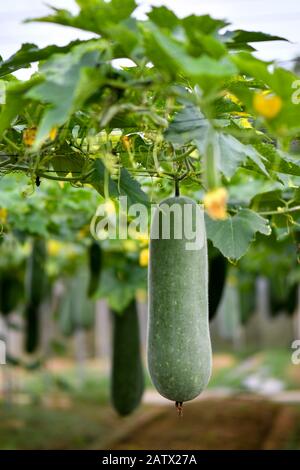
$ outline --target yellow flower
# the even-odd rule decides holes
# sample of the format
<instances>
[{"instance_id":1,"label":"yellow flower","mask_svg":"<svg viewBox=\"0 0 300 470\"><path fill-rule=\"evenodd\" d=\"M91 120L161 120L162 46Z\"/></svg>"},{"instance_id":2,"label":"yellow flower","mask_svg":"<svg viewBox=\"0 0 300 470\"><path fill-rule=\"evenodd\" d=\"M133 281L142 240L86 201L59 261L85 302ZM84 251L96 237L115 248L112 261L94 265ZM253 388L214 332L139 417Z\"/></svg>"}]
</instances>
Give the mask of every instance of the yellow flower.
<instances>
[{"instance_id":1,"label":"yellow flower","mask_svg":"<svg viewBox=\"0 0 300 470\"><path fill-rule=\"evenodd\" d=\"M232 102L239 105L241 104L241 102L234 94L230 92L226 92L224 96L225 98L230 100Z\"/></svg>"},{"instance_id":2,"label":"yellow flower","mask_svg":"<svg viewBox=\"0 0 300 470\"><path fill-rule=\"evenodd\" d=\"M53 127L50 132L49 135L49 139L52 141L54 141L57 135L57 128L55 127Z\"/></svg>"},{"instance_id":3,"label":"yellow flower","mask_svg":"<svg viewBox=\"0 0 300 470\"><path fill-rule=\"evenodd\" d=\"M253 127L250 121L246 118L242 118L238 120L238 125L239 123L240 127L248 129L246 128L253 128Z\"/></svg>"},{"instance_id":4,"label":"yellow flower","mask_svg":"<svg viewBox=\"0 0 300 470\"><path fill-rule=\"evenodd\" d=\"M128 252L136 252L138 247L137 246L136 242L132 240L124 240L123 244L124 250Z\"/></svg>"},{"instance_id":5,"label":"yellow flower","mask_svg":"<svg viewBox=\"0 0 300 470\"><path fill-rule=\"evenodd\" d=\"M206 193L203 200L205 209L210 217L217 220L225 220L227 217L227 205L228 195L227 191L224 187L220 187Z\"/></svg>"},{"instance_id":6,"label":"yellow flower","mask_svg":"<svg viewBox=\"0 0 300 470\"><path fill-rule=\"evenodd\" d=\"M141 250L139 258L139 262L140 266L145 267L149 266L148 265L149 257L149 249L147 248L143 248L145 249Z\"/></svg>"},{"instance_id":7,"label":"yellow flower","mask_svg":"<svg viewBox=\"0 0 300 470\"><path fill-rule=\"evenodd\" d=\"M245 112L239 112L235 111L231 113L233 115L243 117L250 117L251 115L249 113Z\"/></svg>"},{"instance_id":8,"label":"yellow flower","mask_svg":"<svg viewBox=\"0 0 300 470\"><path fill-rule=\"evenodd\" d=\"M148 245L149 243L149 238L148 234L143 233L139 233L138 237L137 238L139 241L141 245Z\"/></svg>"},{"instance_id":9,"label":"yellow flower","mask_svg":"<svg viewBox=\"0 0 300 470\"><path fill-rule=\"evenodd\" d=\"M125 135L121 139L123 146L125 150L130 151L132 147L132 143L130 137Z\"/></svg>"},{"instance_id":10,"label":"yellow flower","mask_svg":"<svg viewBox=\"0 0 300 470\"><path fill-rule=\"evenodd\" d=\"M49 240L47 244L47 250L50 256L56 256L59 254L62 249L62 243L56 240Z\"/></svg>"},{"instance_id":11,"label":"yellow flower","mask_svg":"<svg viewBox=\"0 0 300 470\"><path fill-rule=\"evenodd\" d=\"M276 117L279 113L282 107L282 101L280 97L275 95L268 92L256 92L253 98L253 106L257 113L267 119L272 119Z\"/></svg>"},{"instance_id":12,"label":"yellow flower","mask_svg":"<svg viewBox=\"0 0 300 470\"><path fill-rule=\"evenodd\" d=\"M23 132L23 141L26 146L32 146L34 143L36 136L37 131L36 127L30 127L32 128L25 129Z\"/></svg>"},{"instance_id":13,"label":"yellow flower","mask_svg":"<svg viewBox=\"0 0 300 470\"><path fill-rule=\"evenodd\" d=\"M139 232L135 230L129 230L130 234L131 237L135 240L140 242L140 245L148 245L149 241L149 237L147 233Z\"/></svg>"},{"instance_id":14,"label":"yellow flower","mask_svg":"<svg viewBox=\"0 0 300 470\"><path fill-rule=\"evenodd\" d=\"M0 224L5 224L7 221L7 209L5 208L0 208Z\"/></svg>"}]
</instances>

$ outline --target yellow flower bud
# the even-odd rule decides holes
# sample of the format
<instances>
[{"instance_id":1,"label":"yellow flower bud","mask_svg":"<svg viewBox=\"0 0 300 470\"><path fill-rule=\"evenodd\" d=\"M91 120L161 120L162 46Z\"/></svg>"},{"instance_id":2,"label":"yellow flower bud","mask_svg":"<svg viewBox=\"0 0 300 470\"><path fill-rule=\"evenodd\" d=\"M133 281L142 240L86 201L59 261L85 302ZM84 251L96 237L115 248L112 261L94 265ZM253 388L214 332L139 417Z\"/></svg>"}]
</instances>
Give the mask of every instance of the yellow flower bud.
<instances>
[{"instance_id":1,"label":"yellow flower bud","mask_svg":"<svg viewBox=\"0 0 300 470\"><path fill-rule=\"evenodd\" d=\"M236 104L240 105L241 103L241 102L234 94L230 92L226 92L224 96L227 99Z\"/></svg>"},{"instance_id":2,"label":"yellow flower bud","mask_svg":"<svg viewBox=\"0 0 300 470\"><path fill-rule=\"evenodd\" d=\"M132 147L132 143L130 137L125 135L121 138L122 144L125 150L130 151Z\"/></svg>"},{"instance_id":3,"label":"yellow flower bud","mask_svg":"<svg viewBox=\"0 0 300 470\"><path fill-rule=\"evenodd\" d=\"M250 122L247 118L241 118L238 122L240 126L241 127L246 129L249 128L253 128L252 124Z\"/></svg>"},{"instance_id":4,"label":"yellow flower bud","mask_svg":"<svg viewBox=\"0 0 300 470\"><path fill-rule=\"evenodd\" d=\"M32 128L25 129L23 132L23 141L26 146L32 146L34 143L36 136L37 131L36 127L32 127Z\"/></svg>"},{"instance_id":5,"label":"yellow flower bud","mask_svg":"<svg viewBox=\"0 0 300 470\"><path fill-rule=\"evenodd\" d=\"M217 189L210 191L206 193L203 200L205 209L210 217L217 220L225 220L227 217L227 208L228 194L226 188L222 187L217 188Z\"/></svg>"},{"instance_id":6,"label":"yellow flower bud","mask_svg":"<svg viewBox=\"0 0 300 470\"><path fill-rule=\"evenodd\" d=\"M7 209L5 208L0 208L0 224L5 224L7 221Z\"/></svg>"},{"instance_id":7,"label":"yellow flower bud","mask_svg":"<svg viewBox=\"0 0 300 470\"><path fill-rule=\"evenodd\" d=\"M52 141L54 141L57 135L57 128L55 127L53 127L49 133L49 139Z\"/></svg>"},{"instance_id":8,"label":"yellow flower bud","mask_svg":"<svg viewBox=\"0 0 300 470\"><path fill-rule=\"evenodd\" d=\"M123 245L125 251L130 252L136 252L138 249L136 242L133 240L124 240Z\"/></svg>"},{"instance_id":9,"label":"yellow flower bud","mask_svg":"<svg viewBox=\"0 0 300 470\"><path fill-rule=\"evenodd\" d=\"M282 101L280 97L270 93L266 92L259 92L254 94L253 101L253 106L257 113L267 119L272 119L276 117L279 113L282 107Z\"/></svg>"},{"instance_id":10,"label":"yellow flower bud","mask_svg":"<svg viewBox=\"0 0 300 470\"><path fill-rule=\"evenodd\" d=\"M148 266L149 256L149 249L147 248L145 248L141 250L139 258L139 263L141 267L146 267Z\"/></svg>"},{"instance_id":11,"label":"yellow flower bud","mask_svg":"<svg viewBox=\"0 0 300 470\"><path fill-rule=\"evenodd\" d=\"M50 256L57 256L60 252L62 248L62 244L59 241L55 240L49 240L47 244L47 250Z\"/></svg>"}]
</instances>

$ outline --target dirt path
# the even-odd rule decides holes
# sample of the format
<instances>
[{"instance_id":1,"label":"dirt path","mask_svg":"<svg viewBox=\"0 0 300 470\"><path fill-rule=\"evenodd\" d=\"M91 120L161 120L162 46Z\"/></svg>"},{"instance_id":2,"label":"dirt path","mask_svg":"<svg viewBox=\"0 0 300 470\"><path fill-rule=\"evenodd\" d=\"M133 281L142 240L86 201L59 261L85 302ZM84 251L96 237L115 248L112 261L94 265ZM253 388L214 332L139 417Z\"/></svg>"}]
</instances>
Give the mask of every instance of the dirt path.
<instances>
[{"instance_id":1,"label":"dirt path","mask_svg":"<svg viewBox=\"0 0 300 470\"><path fill-rule=\"evenodd\" d=\"M109 445L110 449L120 450L131 449L195 449L203 450L216 449L264 449L285 448L295 430L296 423L299 419L299 411L293 409L287 412L287 407L248 396L229 398L220 400L216 399L205 400L185 405L184 416L180 419L176 414L175 409L167 407L149 421L134 428Z\"/></svg>"}]
</instances>

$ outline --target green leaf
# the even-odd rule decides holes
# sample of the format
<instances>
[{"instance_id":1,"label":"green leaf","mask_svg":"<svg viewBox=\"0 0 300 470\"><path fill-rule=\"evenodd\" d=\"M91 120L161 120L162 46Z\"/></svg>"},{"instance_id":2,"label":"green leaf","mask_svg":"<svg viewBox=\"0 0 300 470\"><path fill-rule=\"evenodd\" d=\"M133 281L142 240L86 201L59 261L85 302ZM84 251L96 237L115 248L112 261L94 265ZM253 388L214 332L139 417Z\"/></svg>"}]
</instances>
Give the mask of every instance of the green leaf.
<instances>
[{"instance_id":1,"label":"green leaf","mask_svg":"<svg viewBox=\"0 0 300 470\"><path fill-rule=\"evenodd\" d=\"M72 173L73 177L79 176L82 171L85 159L80 155L78 153L72 152L68 145L60 147L59 151L64 151L65 149L65 154L61 155L55 156L51 159L51 163L53 168L56 172L58 176L65 177L68 173Z\"/></svg>"},{"instance_id":2,"label":"green leaf","mask_svg":"<svg viewBox=\"0 0 300 470\"><path fill-rule=\"evenodd\" d=\"M94 171L88 181L101 195L105 195L105 178L108 177L108 190L110 197L117 197L121 195L128 197L128 203L131 204L139 203L147 205L149 204L148 195L142 190L140 185L138 181L134 179L126 169L122 167L119 181L113 180L109 174L105 175L105 171L107 171L103 162L101 158L97 158L93 163Z\"/></svg>"},{"instance_id":3,"label":"green leaf","mask_svg":"<svg viewBox=\"0 0 300 470\"><path fill-rule=\"evenodd\" d=\"M213 245L221 251L224 256L231 260L238 260L245 254L251 243L255 238L255 234L258 232L267 235L271 235L271 229L269 225L269 221L256 213L248 209L242 209L235 216L230 216L225 220L213 220L206 215L206 221L207 237L212 241Z\"/></svg>"},{"instance_id":4,"label":"green leaf","mask_svg":"<svg viewBox=\"0 0 300 470\"><path fill-rule=\"evenodd\" d=\"M220 157L220 169L226 177L230 178L235 172L237 168L243 164L247 157L247 153L246 153L243 145L233 137L229 135L220 134L218 137Z\"/></svg>"},{"instance_id":5,"label":"green leaf","mask_svg":"<svg viewBox=\"0 0 300 470\"><path fill-rule=\"evenodd\" d=\"M262 173L268 176L268 173L263 162L262 157L252 145L245 145L234 137L229 134L225 134L220 132L208 132L208 128L205 136L202 135L200 139L197 137L195 141L200 154L204 155L206 151L210 139L214 140L213 145L219 155L218 160L218 168L227 178L231 178L234 174L238 167L242 166L248 158L255 163L256 166L260 169Z\"/></svg>"},{"instance_id":6,"label":"green leaf","mask_svg":"<svg viewBox=\"0 0 300 470\"><path fill-rule=\"evenodd\" d=\"M178 26L180 21L173 11L172 11L165 6L161 6L159 7L152 7L151 11L147 14L147 15L153 23L162 28L166 28L172 30L177 26Z\"/></svg>"},{"instance_id":7,"label":"green leaf","mask_svg":"<svg viewBox=\"0 0 300 470\"><path fill-rule=\"evenodd\" d=\"M247 43L251 43L271 41L287 41L286 39L275 35L272 35L261 32L253 32L241 30L237 30L233 31L226 31L221 37L226 44L227 48L231 50L250 50L248 51L256 50Z\"/></svg>"},{"instance_id":8,"label":"green leaf","mask_svg":"<svg viewBox=\"0 0 300 470\"><path fill-rule=\"evenodd\" d=\"M131 151L134 156L134 161L140 164L147 170L154 167L153 152L153 144L145 141L145 140L141 132L127 134L130 139ZM120 155L120 157L123 167L132 167L132 158L124 147L122 143L123 142L119 142L116 148L116 152Z\"/></svg>"},{"instance_id":9,"label":"green leaf","mask_svg":"<svg viewBox=\"0 0 300 470\"><path fill-rule=\"evenodd\" d=\"M29 68L31 63L47 59L52 55L56 53L65 53L71 50L75 46L83 42L79 40L71 41L67 46L62 46L50 45L44 48L40 49L35 44L27 43L23 44L20 50L13 55L5 61L0 61L0 77L13 72L22 68Z\"/></svg>"},{"instance_id":10,"label":"green leaf","mask_svg":"<svg viewBox=\"0 0 300 470\"><path fill-rule=\"evenodd\" d=\"M204 116L201 112L194 104L188 103L178 112L177 112L165 133L165 138L175 144L182 145L188 143L194 139L200 140L205 137L208 129L208 122Z\"/></svg>"},{"instance_id":11,"label":"green leaf","mask_svg":"<svg viewBox=\"0 0 300 470\"><path fill-rule=\"evenodd\" d=\"M127 196L130 204L140 203L148 206L149 202L148 195L142 190L140 185L138 181L132 177L128 171L124 168L122 168L120 178L120 185L121 193Z\"/></svg>"},{"instance_id":12,"label":"green leaf","mask_svg":"<svg viewBox=\"0 0 300 470\"><path fill-rule=\"evenodd\" d=\"M223 43L222 43L214 37L210 35L205 35L198 31L191 31L189 35L190 39L190 43L189 50L193 56L201 55L202 54L206 54L215 59L219 59L227 53L227 50Z\"/></svg>"},{"instance_id":13,"label":"green leaf","mask_svg":"<svg viewBox=\"0 0 300 470\"><path fill-rule=\"evenodd\" d=\"M280 150L276 149L273 145L261 142L255 145L255 147L259 152L259 153L265 157L265 164L267 168L270 172L282 173L291 175L300 176L300 167L299 158L295 157L294 156Z\"/></svg>"},{"instance_id":14,"label":"green leaf","mask_svg":"<svg viewBox=\"0 0 300 470\"><path fill-rule=\"evenodd\" d=\"M76 0L80 8L78 15L73 15L65 9L51 8L55 12L49 16L32 19L26 21L34 21L55 23L93 32L101 35L105 34L106 29L110 25L117 24L130 17L136 7L136 3L135 0L112 0L109 2L102 0L94 0L84 1Z\"/></svg>"},{"instance_id":15,"label":"green leaf","mask_svg":"<svg viewBox=\"0 0 300 470\"><path fill-rule=\"evenodd\" d=\"M224 134L218 133L221 158L220 161L220 169L224 175L230 178L234 173L238 166L242 165L246 160L248 158L253 161L266 176L268 176L268 173L264 164L262 157L252 145L246 145L242 143L234 137L228 134Z\"/></svg>"},{"instance_id":16,"label":"green leaf","mask_svg":"<svg viewBox=\"0 0 300 470\"><path fill-rule=\"evenodd\" d=\"M2 107L0 115L0 137L7 128L8 128L13 120L23 109L26 103L26 92L38 84L42 81L42 77L36 75L32 77L31 76L30 80L24 82L16 80L7 83L6 88L5 99L5 103Z\"/></svg>"},{"instance_id":17,"label":"green leaf","mask_svg":"<svg viewBox=\"0 0 300 470\"><path fill-rule=\"evenodd\" d=\"M267 86L284 100L291 104L292 86L294 82L298 77L290 71L282 68L275 68L271 71L269 67L270 63L260 60L245 51L231 56L231 60L237 65L240 70L240 72L252 78L254 77L262 82L262 86Z\"/></svg>"},{"instance_id":18,"label":"green leaf","mask_svg":"<svg viewBox=\"0 0 300 470\"><path fill-rule=\"evenodd\" d=\"M135 296L138 288L145 288L147 275L146 270L137 265L136 263L124 258L124 254L120 253L113 253L109 255L112 265L104 269L102 273L100 287L98 293L99 297L105 297L107 300L110 307L121 313L124 309ZM116 255L118 259L114 258Z\"/></svg>"},{"instance_id":19,"label":"green leaf","mask_svg":"<svg viewBox=\"0 0 300 470\"><path fill-rule=\"evenodd\" d=\"M121 59L125 55L130 57L135 58L135 48L139 49L138 48L140 37L140 32L137 26L137 22L134 18L130 18L122 22L116 23L110 23L108 27L102 32L102 36L110 38L114 44L114 52L116 58L120 57Z\"/></svg>"},{"instance_id":20,"label":"green leaf","mask_svg":"<svg viewBox=\"0 0 300 470\"><path fill-rule=\"evenodd\" d=\"M165 138L175 144L183 145L194 140L200 153L204 156L210 139L214 138L214 147L217 148L219 156L218 161L218 165L219 169L227 178L231 178L239 166L243 165L248 158L255 163L264 175L269 176L264 163L264 157L251 145L246 145L231 135L216 131L214 131L208 121L195 105L188 103L185 107L176 114L165 133Z\"/></svg>"},{"instance_id":21,"label":"green leaf","mask_svg":"<svg viewBox=\"0 0 300 470\"><path fill-rule=\"evenodd\" d=\"M90 41L90 42L76 46L68 54L58 54L53 56L41 66L40 70L45 79L44 82L32 88L26 95L26 97L50 104L46 108L40 121L34 147L36 151L47 137L52 128L64 124L73 112L80 108L91 95L96 92L103 82L103 77L100 70L95 68L99 61L103 44L99 41Z\"/></svg>"},{"instance_id":22,"label":"green leaf","mask_svg":"<svg viewBox=\"0 0 300 470\"><path fill-rule=\"evenodd\" d=\"M212 18L210 15L204 15L198 16L194 15L190 15L182 19L182 23L187 33L192 30L196 30L200 31L204 34L209 34L213 35L215 33L220 29L230 24L225 20Z\"/></svg>"},{"instance_id":23,"label":"green leaf","mask_svg":"<svg viewBox=\"0 0 300 470\"><path fill-rule=\"evenodd\" d=\"M98 192L100 194L103 196L105 195L105 178L108 177L108 189L110 197L118 197L119 193L117 184L111 178L109 174L105 175L106 169L102 159L96 158L92 165L94 170L91 176L88 181Z\"/></svg>"},{"instance_id":24,"label":"green leaf","mask_svg":"<svg viewBox=\"0 0 300 470\"><path fill-rule=\"evenodd\" d=\"M283 189L283 185L279 182L268 180L266 181L265 177L261 177L257 174L250 171L246 169L240 169L237 173L237 178L238 182L234 182L234 178L231 182L230 186L228 187L229 193L229 199L232 204L236 206L245 206L249 205L249 201L259 194L263 192L280 191ZM258 208L249 206L251 209L255 210Z\"/></svg>"},{"instance_id":25,"label":"green leaf","mask_svg":"<svg viewBox=\"0 0 300 470\"><path fill-rule=\"evenodd\" d=\"M258 211L270 211L277 210L278 207L282 207L284 205L283 200L283 196L282 191L278 190L268 191L261 193L257 194L256 196L251 199L250 204L251 209Z\"/></svg>"},{"instance_id":26,"label":"green leaf","mask_svg":"<svg viewBox=\"0 0 300 470\"><path fill-rule=\"evenodd\" d=\"M172 76L176 77L180 72L195 82L200 84L201 87L206 90L217 88L219 82L237 72L237 68L227 57L217 60L212 58L207 55L203 55L199 57L194 57L188 54L184 47L184 45L162 32L153 24L149 24L144 28L145 44L145 48L150 60L158 67L169 72Z\"/></svg>"},{"instance_id":27,"label":"green leaf","mask_svg":"<svg viewBox=\"0 0 300 470\"><path fill-rule=\"evenodd\" d=\"M258 31L258 32L249 31L241 30L235 30L232 34L232 41L236 44L242 44L252 42L257 42L278 41L288 41L288 40L282 37L275 35L273 35Z\"/></svg>"},{"instance_id":28,"label":"green leaf","mask_svg":"<svg viewBox=\"0 0 300 470\"><path fill-rule=\"evenodd\" d=\"M207 15L197 17L193 15L183 19L182 24L185 30L186 35L189 40L188 51L195 57L205 54L216 59L219 59L227 53L227 49L222 39L223 38L214 32L226 24L221 20L215 20Z\"/></svg>"},{"instance_id":29,"label":"green leaf","mask_svg":"<svg viewBox=\"0 0 300 470\"><path fill-rule=\"evenodd\" d=\"M101 282L99 292L99 297L106 298L110 307L114 309L118 312L122 312L134 297L135 296L136 286L129 283L126 278L126 282L120 281L114 269L110 268L103 271L101 277Z\"/></svg>"},{"instance_id":30,"label":"green leaf","mask_svg":"<svg viewBox=\"0 0 300 470\"><path fill-rule=\"evenodd\" d=\"M135 0L112 0L108 1L102 0L76 0L76 3L80 6L82 15L93 15L100 25L103 23L116 23L126 19L133 13L137 6Z\"/></svg>"}]
</instances>

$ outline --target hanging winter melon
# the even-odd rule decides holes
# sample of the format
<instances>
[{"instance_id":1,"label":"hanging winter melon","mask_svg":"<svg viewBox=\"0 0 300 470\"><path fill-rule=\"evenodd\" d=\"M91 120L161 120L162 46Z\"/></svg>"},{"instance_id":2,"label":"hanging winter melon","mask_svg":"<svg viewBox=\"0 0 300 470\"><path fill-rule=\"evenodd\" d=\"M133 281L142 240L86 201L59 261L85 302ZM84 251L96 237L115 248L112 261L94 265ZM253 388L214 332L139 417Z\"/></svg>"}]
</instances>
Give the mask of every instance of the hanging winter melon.
<instances>
[{"instance_id":1,"label":"hanging winter melon","mask_svg":"<svg viewBox=\"0 0 300 470\"><path fill-rule=\"evenodd\" d=\"M130 414L140 403L144 389L144 376L140 348L139 324L135 299L129 305L122 313L112 312L113 320L113 343L112 348L113 352L112 363L111 386L111 393L112 403L117 412L123 416Z\"/></svg>"},{"instance_id":2,"label":"hanging winter melon","mask_svg":"<svg viewBox=\"0 0 300 470\"><path fill-rule=\"evenodd\" d=\"M171 197L161 202L153 217L151 229L149 277L149 317L148 340L148 362L150 374L153 382L160 394L180 405L185 401L191 400L200 394L207 385L211 374L211 347L208 316L208 268L206 234L203 210L191 199L184 197ZM174 204L182 213L171 216L170 233L169 238L165 238L164 228L168 223L170 210ZM185 229L190 227L194 230L194 237L190 236ZM178 232L182 232L182 237L178 238Z\"/></svg>"}]
</instances>

